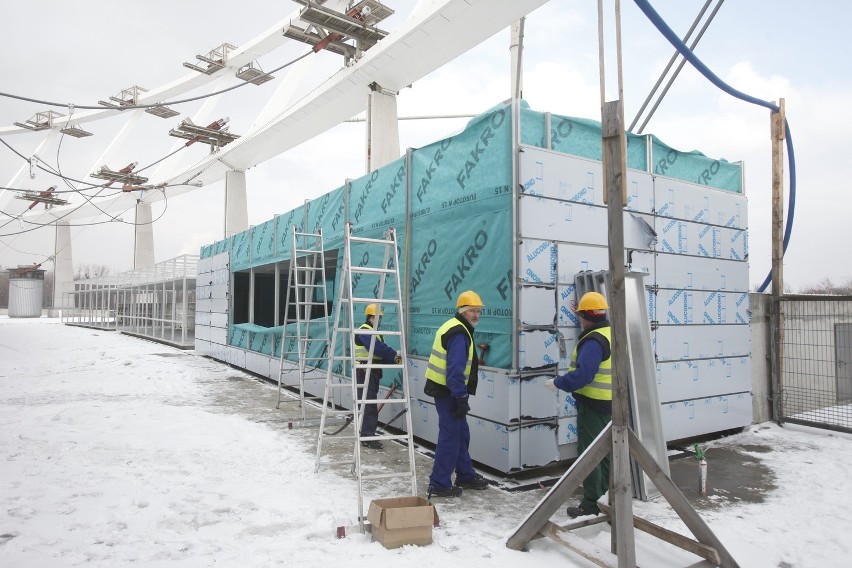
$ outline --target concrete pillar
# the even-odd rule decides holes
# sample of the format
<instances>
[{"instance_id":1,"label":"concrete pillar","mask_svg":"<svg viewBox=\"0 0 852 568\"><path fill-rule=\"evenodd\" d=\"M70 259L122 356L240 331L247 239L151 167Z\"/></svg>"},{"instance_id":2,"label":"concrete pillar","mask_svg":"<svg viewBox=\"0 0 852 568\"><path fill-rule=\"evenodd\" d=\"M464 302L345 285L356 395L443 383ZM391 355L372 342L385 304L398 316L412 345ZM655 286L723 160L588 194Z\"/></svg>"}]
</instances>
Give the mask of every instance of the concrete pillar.
<instances>
[{"instance_id":1,"label":"concrete pillar","mask_svg":"<svg viewBox=\"0 0 852 568\"><path fill-rule=\"evenodd\" d=\"M396 93L386 91L374 84L368 98L366 118L366 132L367 136L366 145L366 171L369 172L379 168L399 158L400 152L398 117Z\"/></svg>"},{"instance_id":2,"label":"concrete pillar","mask_svg":"<svg viewBox=\"0 0 852 568\"><path fill-rule=\"evenodd\" d=\"M246 187L245 172L232 170L225 173L225 218L224 235L226 238L248 229L248 221Z\"/></svg>"},{"instance_id":3,"label":"concrete pillar","mask_svg":"<svg viewBox=\"0 0 852 568\"><path fill-rule=\"evenodd\" d=\"M74 291L73 276L74 278L73 267L70 225L67 221L59 220L56 224L55 252L54 261L54 281L53 304L53 308L73 307L71 306L66 306L70 293Z\"/></svg>"},{"instance_id":4,"label":"concrete pillar","mask_svg":"<svg viewBox=\"0 0 852 568\"><path fill-rule=\"evenodd\" d=\"M134 269L152 267L155 263L154 243L151 204L137 201L135 221Z\"/></svg>"}]
</instances>

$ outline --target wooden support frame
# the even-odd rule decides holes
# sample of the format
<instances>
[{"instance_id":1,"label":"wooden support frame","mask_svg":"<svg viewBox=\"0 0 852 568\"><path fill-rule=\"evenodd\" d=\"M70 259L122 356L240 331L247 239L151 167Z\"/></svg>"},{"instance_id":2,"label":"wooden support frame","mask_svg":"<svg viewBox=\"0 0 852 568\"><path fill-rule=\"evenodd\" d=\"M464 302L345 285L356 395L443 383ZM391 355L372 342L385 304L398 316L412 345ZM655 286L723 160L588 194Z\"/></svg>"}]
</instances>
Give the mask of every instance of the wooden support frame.
<instances>
[{"instance_id":1,"label":"wooden support frame","mask_svg":"<svg viewBox=\"0 0 852 568\"><path fill-rule=\"evenodd\" d=\"M600 509L609 516L614 528L613 535L619 535L617 523L622 522L622 532L629 531L632 537L634 527L699 556L714 565L726 568L740 568L737 563L721 542L696 512L683 494L660 467L632 430L626 427L627 442L620 452L632 456L641 468L651 479L664 497L695 537L697 541L633 516L619 517L619 511L599 501ZM591 543L580 544L579 537L566 538L565 533L591 523L579 523L560 528L548 520L560 508L566 499L605 455L610 443L615 454L618 450L613 433L614 426L610 424L596 439L555 485L508 539L506 547L516 550L523 550L533 538L539 535L551 537L570 550L602 566L609 566L610 554L601 553L600 563L587 556L594 547ZM624 551L623 542L618 555L620 568Z\"/></svg>"}]
</instances>

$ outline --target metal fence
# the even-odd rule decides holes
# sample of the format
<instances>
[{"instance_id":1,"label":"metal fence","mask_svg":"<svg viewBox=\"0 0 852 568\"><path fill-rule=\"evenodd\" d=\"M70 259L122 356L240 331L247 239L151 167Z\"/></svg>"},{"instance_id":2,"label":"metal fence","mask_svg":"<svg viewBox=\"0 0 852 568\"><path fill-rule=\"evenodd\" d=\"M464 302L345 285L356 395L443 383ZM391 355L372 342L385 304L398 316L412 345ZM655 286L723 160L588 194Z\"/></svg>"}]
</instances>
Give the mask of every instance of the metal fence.
<instances>
[{"instance_id":1,"label":"metal fence","mask_svg":"<svg viewBox=\"0 0 852 568\"><path fill-rule=\"evenodd\" d=\"M852 296L786 295L773 303L770 320L772 328L771 359L773 390L776 394L776 413L779 422L789 422L852 433ZM780 325L780 342L777 334Z\"/></svg>"}]
</instances>

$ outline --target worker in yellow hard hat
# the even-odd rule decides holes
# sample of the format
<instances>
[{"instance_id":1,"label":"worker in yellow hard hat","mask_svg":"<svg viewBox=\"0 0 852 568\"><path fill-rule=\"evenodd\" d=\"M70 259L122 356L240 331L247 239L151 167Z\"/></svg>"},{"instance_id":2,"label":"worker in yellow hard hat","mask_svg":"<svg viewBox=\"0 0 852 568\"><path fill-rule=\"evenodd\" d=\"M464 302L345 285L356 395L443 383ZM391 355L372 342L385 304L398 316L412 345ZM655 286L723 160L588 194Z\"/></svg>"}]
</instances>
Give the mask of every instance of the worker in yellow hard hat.
<instances>
[{"instance_id":1,"label":"worker in yellow hard hat","mask_svg":"<svg viewBox=\"0 0 852 568\"><path fill-rule=\"evenodd\" d=\"M366 365L370 360L370 347L372 342L373 356L371 362L381 364L401 363L401 355L385 343L381 334L355 332L354 340L355 346L355 361ZM356 367L356 379L359 386L367 383L366 400L376 400L383 372L381 368ZM363 406L363 419L360 432L362 438L375 436L378 425L378 403L368 403ZM375 303L371 303L364 309L365 321L358 329L372 331L378 329L384 312ZM362 440L361 445L366 448L377 449L382 449L384 444L379 440ZM361 400L363 388L358 387L357 396Z\"/></svg>"},{"instance_id":2,"label":"worker in yellow hard hat","mask_svg":"<svg viewBox=\"0 0 852 568\"><path fill-rule=\"evenodd\" d=\"M604 296L597 292L586 292L581 298L575 310L580 319L581 333L573 352L567 374L545 381L545 386L555 392L559 390L570 392L577 403L578 454L582 454L611 420L612 410L612 383L611 328L607 316L608 305ZM609 490L610 466L610 456L608 454L583 481L583 498L577 507L568 507L567 514L573 518L586 515L596 515L601 513L596 501Z\"/></svg>"},{"instance_id":3,"label":"worker in yellow hard hat","mask_svg":"<svg viewBox=\"0 0 852 568\"><path fill-rule=\"evenodd\" d=\"M468 397L475 394L478 380L478 358L473 337L475 328L479 321L483 304L479 295L473 291L464 291L457 298L455 315L437 330L426 372L425 394L434 398L438 417L439 430L429 488L429 496L456 497L462 494L464 489L487 489L487 481L474 470L469 452L470 435L467 414L470 410ZM455 486L451 480L455 471Z\"/></svg>"}]
</instances>

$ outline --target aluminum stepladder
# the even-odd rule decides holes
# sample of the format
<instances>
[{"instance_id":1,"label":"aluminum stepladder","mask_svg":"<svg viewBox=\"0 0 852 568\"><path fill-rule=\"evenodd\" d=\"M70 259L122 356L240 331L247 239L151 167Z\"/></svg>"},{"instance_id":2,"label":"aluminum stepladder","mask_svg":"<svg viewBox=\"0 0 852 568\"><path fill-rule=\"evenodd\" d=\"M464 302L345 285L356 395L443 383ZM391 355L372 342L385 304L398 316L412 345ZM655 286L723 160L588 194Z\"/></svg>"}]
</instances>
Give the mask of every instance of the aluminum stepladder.
<instances>
[{"instance_id":1,"label":"aluminum stepladder","mask_svg":"<svg viewBox=\"0 0 852 568\"><path fill-rule=\"evenodd\" d=\"M282 399L282 393L286 386L282 383L285 372L284 363L287 359L298 366L299 382L299 403L302 421L306 422L305 403L305 375L321 366L326 357L330 330L325 273L325 254L321 229L316 233L302 233L293 225L292 230L291 260L288 275L288 290L286 296L278 376L278 398L276 408L292 399ZM307 397L319 403L320 397ZM294 312L295 318L291 321L291 308ZM296 361L289 360L288 356L296 357Z\"/></svg>"},{"instance_id":2,"label":"aluminum stepladder","mask_svg":"<svg viewBox=\"0 0 852 568\"><path fill-rule=\"evenodd\" d=\"M315 472L325 465L350 465L357 479L358 497L358 531L366 531L363 498L363 481L409 477L411 495L417 495L414 448L408 375L405 361L387 364L373 363L374 343L370 344L367 362L360 362L355 359L355 333L399 338L399 351L404 357L407 352L404 330L405 324L401 301L402 293L398 269L399 263L396 234L393 228L385 232L383 239L353 237L351 222L344 227L344 255L332 339L328 352L329 359L322 414L318 436ZM324 438L330 435L324 431L327 417L340 411L334 410L334 391L343 393L348 389L351 394L354 433L336 439L352 440L354 448L352 459L340 460L323 460ZM370 440L405 441L408 454L408 470L386 473L364 473L361 442ZM366 399L368 378L364 383L359 399L356 369L364 369L369 377L370 369L400 370L401 386L396 392L400 397ZM405 415L405 431L401 434L379 434L362 438L360 430L366 405L389 405L393 413L388 425ZM372 303L381 309L396 307L398 318L398 331L384 331L378 326L373 330L360 330L355 316L363 313L365 307ZM364 290L369 288L375 297L353 297L353 280L360 284L359 289ZM355 266L352 262L352 245L358 248L360 262ZM393 287L389 296L385 295L387 278ZM343 377L335 383L335 368ZM381 250L383 254L372 256L369 251ZM384 451L372 455L379 456L388 450L387 446ZM379 265L375 258L383 259Z\"/></svg>"}]
</instances>

